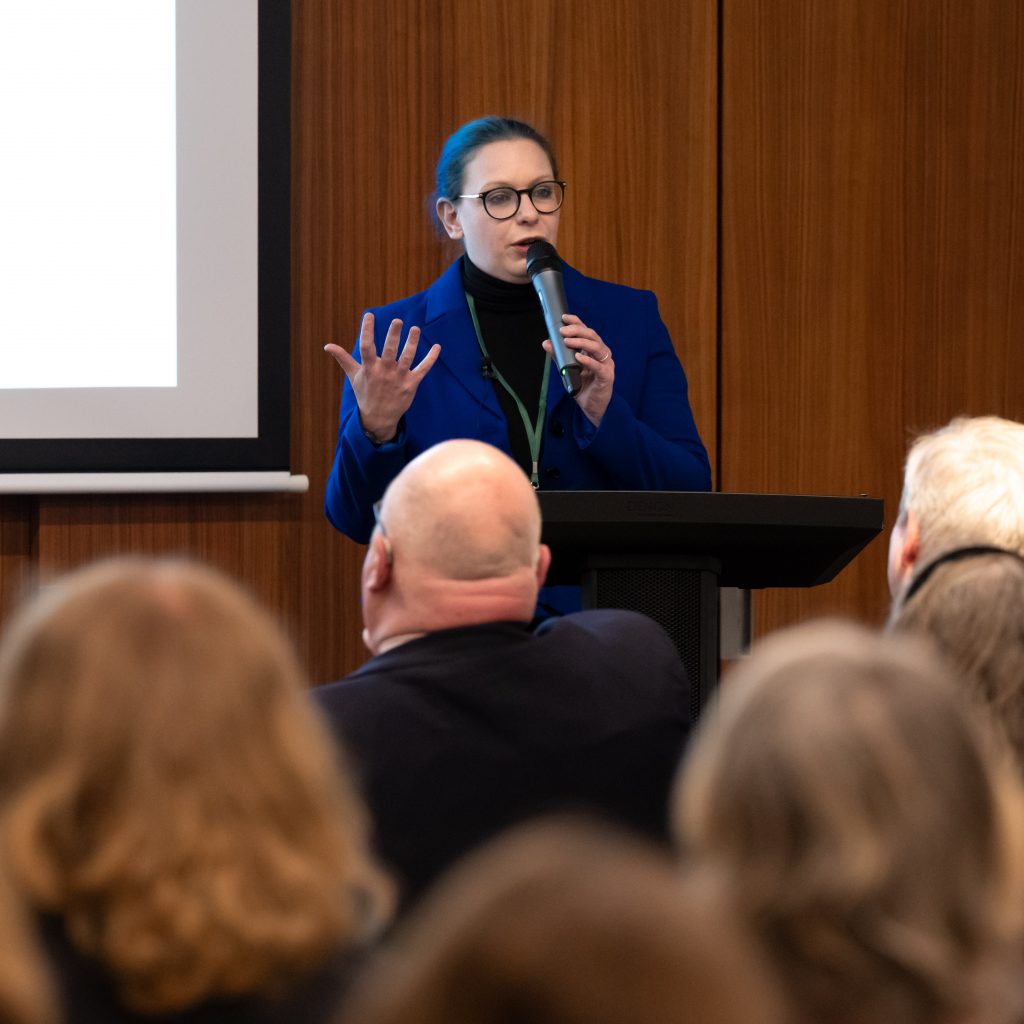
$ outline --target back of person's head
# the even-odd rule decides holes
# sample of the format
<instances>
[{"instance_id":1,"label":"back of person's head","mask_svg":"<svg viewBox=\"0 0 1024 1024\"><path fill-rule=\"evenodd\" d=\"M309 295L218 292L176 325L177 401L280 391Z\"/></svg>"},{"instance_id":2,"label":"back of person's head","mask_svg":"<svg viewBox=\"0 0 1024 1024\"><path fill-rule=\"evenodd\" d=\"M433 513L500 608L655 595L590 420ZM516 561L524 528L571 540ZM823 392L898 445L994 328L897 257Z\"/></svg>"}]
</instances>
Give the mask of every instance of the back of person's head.
<instances>
[{"instance_id":1,"label":"back of person's head","mask_svg":"<svg viewBox=\"0 0 1024 1024\"><path fill-rule=\"evenodd\" d=\"M51 981L44 966L41 952L24 908L14 892L5 870L0 870L0 980L0 1020L6 1024L56 1024L57 1014Z\"/></svg>"},{"instance_id":2,"label":"back of person's head","mask_svg":"<svg viewBox=\"0 0 1024 1024\"><path fill-rule=\"evenodd\" d=\"M382 516L396 559L434 577L456 580L499 578L536 569L540 548L541 520L536 494L520 467L501 450L476 440L454 440L435 445L410 462L394 480L383 498Z\"/></svg>"},{"instance_id":3,"label":"back of person's head","mask_svg":"<svg viewBox=\"0 0 1024 1024\"><path fill-rule=\"evenodd\" d=\"M851 624L830 622L795 628L770 637L724 681L719 702L708 713L684 764L675 799L674 828L686 854L726 870L741 908L758 929L801 1020L851 1024L933 1024L940 1021L1002 1021L1000 999L1015 1006L1021 901L1020 852L1021 792L1013 770L992 757L939 662L926 646L907 638L883 637Z\"/></svg>"},{"instance_id":4,"label":"back of person's head","mask_svg":"<svg viewBox=\"0 0 1024 1024\"><path fill-rule=\"evenodd\" d=\"M441 881L351 994L342 1020L348 1024L567 1024L766 1024L780 1020L777 997L750 939L731 914L715 881L709 877L686 879L666 854L602 826L542 821L518 828L467 858Z\"/></svg>"},{"instance_id":5,"label":"back of person's head","mask_svg":"<svg viewBox=\"0 0 1024 1024\"><path fill-rule=\"evenodd\" d=\"M954 673L955 680L985 712L987 721L1008 744L1020 767L1024 770L1024 558L1012 552L977 551L940 562L916 586L895 603L889 624L890 631L927 636Z\"/></svg>"},{"instance_id":6,"label":"back of person's head","mask_svg":"<svg viewBox=\"0 0 1024 1024\"><path fill-rule=\"evenodd\" d=\"M435 631L501 621L530 621L550 562L550 550L541 543L540 505L525 473L507 454L492 446L475 440L461 439L438 443L411 460L393 480L375 510L377 522L368 544L361 575L363 640L374 655L409 639Z\"/></svg>"},{"instance_id":7,"label":"back of person's head","mask_svg":"<svg viewBox=\"0 0 1024 1024\"><path fill-rule=\"evenodd\" d=\"M332 742L304 694L305 681L282 630L239 587L215 571L182 561L125 559L100 563L71 574L22 610L0 643L0 820L14 880L35 910L62 917L72 943L108 967L126 1004L147 1011L169 1011L207 998L278 988L360 934L389 893L366 851L364 812L341 771Z\"/></svg>"},{"instance_id":8,"label":"back of person's head","mask_svg":"<svg viewBox=\"0 0 1024 1024\"><path fill-rule=\"evenodd\" d=\"M917 439L908 451L900 510L901 519L912 512L919 528L921 549L918 564L924 564L946 550L974 544L992 544L1024 554L1024 424L993 416L957 418L944 427Z\"/></svg>"}]
</instances>

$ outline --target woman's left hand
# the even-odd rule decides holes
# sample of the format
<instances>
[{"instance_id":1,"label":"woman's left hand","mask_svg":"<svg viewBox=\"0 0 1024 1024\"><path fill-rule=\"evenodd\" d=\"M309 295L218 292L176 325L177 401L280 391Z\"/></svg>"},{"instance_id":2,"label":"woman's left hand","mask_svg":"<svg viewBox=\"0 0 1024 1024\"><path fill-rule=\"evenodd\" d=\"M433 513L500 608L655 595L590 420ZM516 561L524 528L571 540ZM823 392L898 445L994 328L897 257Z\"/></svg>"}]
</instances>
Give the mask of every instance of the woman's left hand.
<instances>
[{"instance_id":1,"label":"woman's left hand","mask_svg":"<svg viewBox=\"0 0 1024 1024\"><path fill-rule=\"evenodd\" d=\"M593 329L586 326L578 316L566 313L563 317L564 325L560 330L567 346L574 350L581 369L581 389L575 398L582 411L594 426L599 426L612 396L615 373L614 359L610 349ZM548 353L552 352L551 342L545 339L543 346Z\"/></svg>"}]
</instances>

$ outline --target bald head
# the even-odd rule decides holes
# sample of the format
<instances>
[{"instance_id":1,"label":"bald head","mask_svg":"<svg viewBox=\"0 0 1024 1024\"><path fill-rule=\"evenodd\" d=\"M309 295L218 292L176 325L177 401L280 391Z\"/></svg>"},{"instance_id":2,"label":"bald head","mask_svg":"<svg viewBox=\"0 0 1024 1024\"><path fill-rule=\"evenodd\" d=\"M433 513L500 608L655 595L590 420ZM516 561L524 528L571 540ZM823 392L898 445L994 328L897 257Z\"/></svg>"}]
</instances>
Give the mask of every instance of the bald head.
<instances>
[{"instance_id":1,"label":"bald head","mask_svg":"<svg viewBox=\"0 0 1024 1024\"><path fill-rule=\"evenodd\" d=\"M380 518L383 529L372 534L362 574L364 641L374 654L426 632L495 621L528 621L533 617L538 592L550 563L550 551L540 543L541 517L535 492L519 466L499 449L474 440L452 440L430 448L407 465L385 492Z\"/></svg>"},{"instance_id":2,"label":"bald head","mask_svg":"<svg viewBox=\"0 0 1024 1024\"><path fill-rule=\"evenodd\" d=\"M383 513L389 537L404 559L417 564L421 570L445 579L474 580L502 577L537 566L541 529L540 512L535 492L519 466L498 449L474 440L455 440L436 445L412 461L395 480L385 495Z\"/></svg>"}]
</instances>

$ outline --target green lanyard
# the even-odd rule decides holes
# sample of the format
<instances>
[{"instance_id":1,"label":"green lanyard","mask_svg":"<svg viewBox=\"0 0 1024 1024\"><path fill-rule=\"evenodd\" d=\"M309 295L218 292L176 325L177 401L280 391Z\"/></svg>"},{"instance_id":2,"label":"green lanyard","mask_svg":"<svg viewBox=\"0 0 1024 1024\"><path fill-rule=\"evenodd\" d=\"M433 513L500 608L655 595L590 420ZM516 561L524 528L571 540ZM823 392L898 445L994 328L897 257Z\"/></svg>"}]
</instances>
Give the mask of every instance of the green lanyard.
<instances>
[{"instance_id":1,"label":"green lanyard","mask_svg":"<svg viewBox=\"0 0 1024 1024\"><path fill-rule=\"evenodd\" d=\"M545 358L545 363L538 406L536 422L531 424L528 413L520 397L509 384L495 365L491 364L494 375L500 384L513 399L518 409L527 435L532 465L531 482L535 489L539 489L539 459L546 409L547 395L551 363L551 359ZM480 327L473 297L466 291L466 297L476 334L479 347L485 360L491 360Z\"/></svg>"}]
</instances>

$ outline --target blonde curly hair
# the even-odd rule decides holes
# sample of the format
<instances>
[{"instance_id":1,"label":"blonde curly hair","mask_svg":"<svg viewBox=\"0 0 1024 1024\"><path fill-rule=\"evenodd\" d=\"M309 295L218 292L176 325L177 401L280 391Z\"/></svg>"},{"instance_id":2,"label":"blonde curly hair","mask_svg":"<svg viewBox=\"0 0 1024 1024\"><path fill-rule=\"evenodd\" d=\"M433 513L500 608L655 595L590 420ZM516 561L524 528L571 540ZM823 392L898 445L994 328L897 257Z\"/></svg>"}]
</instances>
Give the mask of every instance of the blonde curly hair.
<instances>
[{"instance_id":1,"label":"blonde curly hair","mask_svg":"<svg viewBox=\"0 0 1024 1024\"><path fill-rule=\"evenodd\" d=\"M51 981L44 966L41 951L27 919L24 908L14 892L5 870L0 870L0 950L4 950L0 962L0 1020L7 1024L56 1024L58 1019Z\"/></svg>"},{"instance_id":2,"label":"blonde curly hair","mask_svg":"<svg viewBox=\"0 0 1024 1024\"><path fill-rule=\"evenodd\" d=\"M305 680L282 630L237 585L211 569L178 560L116 559L71 574L23 610L0 645L0 822L14 880L37 909L62 916L72 943L110 969L125 1005L146 1012L169 1012L208 998L278 990L384 920L390 910L390 887L368 855L365 811L349 786L334 745L305 696Z\"/></svg>"}]
</instances>

